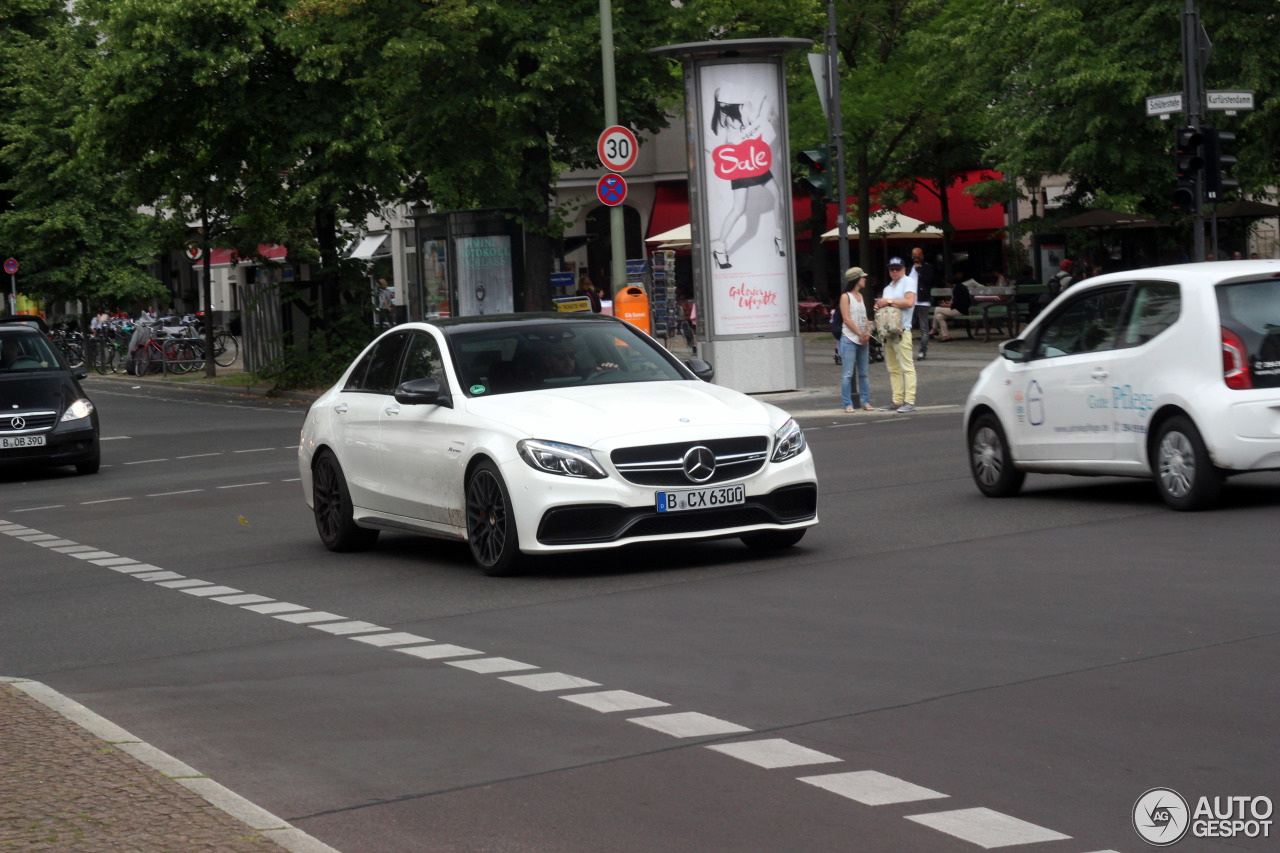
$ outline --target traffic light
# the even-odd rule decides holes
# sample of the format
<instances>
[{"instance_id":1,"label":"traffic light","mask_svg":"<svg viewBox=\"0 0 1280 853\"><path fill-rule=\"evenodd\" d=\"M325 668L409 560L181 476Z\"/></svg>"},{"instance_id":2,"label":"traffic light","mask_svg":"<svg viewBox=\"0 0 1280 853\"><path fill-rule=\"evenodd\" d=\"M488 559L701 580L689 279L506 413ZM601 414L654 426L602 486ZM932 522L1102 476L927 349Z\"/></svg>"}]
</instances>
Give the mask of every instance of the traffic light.
<instances>
[{"instance_id":1,"label":"traffic light","mask_svg":"<svg viewBox=\"0 0 1280 853\"><path fill-rule=\"evenodd\" d=\"M1238 158L1224 150L1235 144L1236 136L1233 132L1222 131L1206 125L1202 127L1204 160L1205 190L1207 200L1217 202L1224 196L1238 187L1238 180L1226 174L1236 163Z\"/></svg>"},{"instance_id":2,"label":"traffic light","mask_svg":"<svg viewBox=\"0 0 1280 853\"><path fill-rule=\"evenodd\" d=\"M829 145L823 144L817 148L802 151L798 158L801 165L807 167L808 173L802 180L811 190L819 194L824 198L830 198L832 194L832 184L830 166L830 152Z\"/></svg>"},{"instance_id":3,"label":"traffic light","mask_svg":"<svg viewBox=\"0 0 1280 853\"><path fill-rule=\"evenodd\" d=\"M1193 208L1196 202L1196 174L1205 166L1201 149L1204 137L1199 130L1191 126L1183 126L1176 129L1176 147L1175 162L1177 179L1173 191L1173 206L1177 209Z\"/></svg>"}]
</instances>

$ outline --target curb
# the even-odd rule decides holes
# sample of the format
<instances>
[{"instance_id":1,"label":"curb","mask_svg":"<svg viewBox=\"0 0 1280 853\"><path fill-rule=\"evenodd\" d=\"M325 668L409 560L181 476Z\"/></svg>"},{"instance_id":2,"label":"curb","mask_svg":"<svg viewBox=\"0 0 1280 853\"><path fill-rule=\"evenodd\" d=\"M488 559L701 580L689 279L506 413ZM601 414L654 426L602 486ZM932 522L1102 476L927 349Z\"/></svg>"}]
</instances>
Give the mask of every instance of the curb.
<instances>
[{"instance_id":1,"label":"curb","mask_svg":"<svg viewBox=\"0 0 1280 853\"><path fill-rule=\"evenodd\" d=\"M150 387L178 390L188 390L200 393L217 393L234 396L253 396L279 400L287 400L310 403L319 398L319 393L296 391L283 391L277 392L270 386L251 386L217 385L194 381L180 382L171 382L127 375L111 374L113 375L90 376L89 380L98 380L109 383L121 383L131 381L138 385L146 384Z\"/></svg>"},{"instance_id":2,"label":"curb","mask_svg":"<svg viewBox=\"0 0 1280 853\"><path fill-rule=\"evenodd\" d=\"M9 684L81 728L135 758L180 785L198 795L216 807L292 853L340 853L338 851L214 781L188 765L132 735L124 729L44 684L26 679L0 676L0 682Z\"/></svg>"}]
</instances>

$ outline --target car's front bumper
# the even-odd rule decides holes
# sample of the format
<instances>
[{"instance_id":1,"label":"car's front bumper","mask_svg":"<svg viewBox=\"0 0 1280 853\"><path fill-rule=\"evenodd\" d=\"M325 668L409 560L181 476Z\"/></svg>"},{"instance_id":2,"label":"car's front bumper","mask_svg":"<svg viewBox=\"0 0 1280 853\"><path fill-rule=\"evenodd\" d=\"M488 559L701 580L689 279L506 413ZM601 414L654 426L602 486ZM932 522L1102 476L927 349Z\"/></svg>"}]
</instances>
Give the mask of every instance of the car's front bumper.
<instances>
[{"instance_id":1,"label":"car's front bumper","mask_svg":"<svg viewBox=\"0 0 1280 853\"><path fill-rule=\"evenodd\" d=\"M806 449L798 458L779 463L766 463L760 471L742 480L746 490L745 503L732 506L674 512L657 512L659 487L635 485L613 476L598 480L565 478L534 471L518 457L500 466L511 496L522 552L539 553L607 548L642 542L727 538L762 531L804 528L818 524L816 475L811 453Z\"/></svg>"},{"instance_id":2,"label":"car's front bumper","mask_svg":"<svg viewBox=\"0 0 1280 853\"><path fill-rule=\"evenodd\" d=\"M46 444L42 446L0 450L0 467L35 465L66 466L89 461L99 454L99 439L97 427L86 419L86 423L82 427L71 429L56 429L46 435Z\"/></svg>"}]
</instances>

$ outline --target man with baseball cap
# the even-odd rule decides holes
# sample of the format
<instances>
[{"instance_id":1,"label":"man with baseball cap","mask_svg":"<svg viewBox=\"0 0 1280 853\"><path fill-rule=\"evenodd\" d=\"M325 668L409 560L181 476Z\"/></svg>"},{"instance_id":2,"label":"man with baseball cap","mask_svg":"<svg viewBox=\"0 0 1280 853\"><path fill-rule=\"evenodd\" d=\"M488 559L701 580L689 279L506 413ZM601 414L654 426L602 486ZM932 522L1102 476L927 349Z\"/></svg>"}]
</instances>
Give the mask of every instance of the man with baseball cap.
<instances>
[{"instance_id":1,"label":"man with baseball cap","mask_svg":"<svg viewBox=\"0 0 1280 853\"><path fill-rule=\"evenodd\" d=\"M874 304L874 310L878 311L885 306L900 309L903 333L895 339L884 339L885 360L890 374L892 394L892 404L881 407L883 411L914 412L917 382L913 358L912 320L916 298L917 285L914 277L906 275L902 257L890 257L887 267L891 281Z\"/></svg>"}]
</instances>

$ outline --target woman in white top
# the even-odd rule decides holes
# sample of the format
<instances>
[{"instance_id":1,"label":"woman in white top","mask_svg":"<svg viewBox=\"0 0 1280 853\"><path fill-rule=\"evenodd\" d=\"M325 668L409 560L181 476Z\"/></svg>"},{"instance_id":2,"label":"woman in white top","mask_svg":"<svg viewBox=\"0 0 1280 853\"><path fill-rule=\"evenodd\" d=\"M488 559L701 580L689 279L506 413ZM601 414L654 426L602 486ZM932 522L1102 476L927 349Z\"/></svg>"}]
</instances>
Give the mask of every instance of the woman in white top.
<instances>
[{"instance_id":1,"label":"woman in white top","mask_svg":"<svg viewBox=\"0 0 1280 853\"><path fill-rule=\"evenodd\" d=\"M852 378L856 363L860 404L863 410L873 410L870 400L868 373L870 336L867 312L862 293L866 286L867 278L865 272L859 267L852 267L845 274L846 284L839 301L839 308L843 323L843 331L839 344L839 348L843 367L841 386L842 401L846 412L854 412Z\"/></svg>"}]
</instances>

